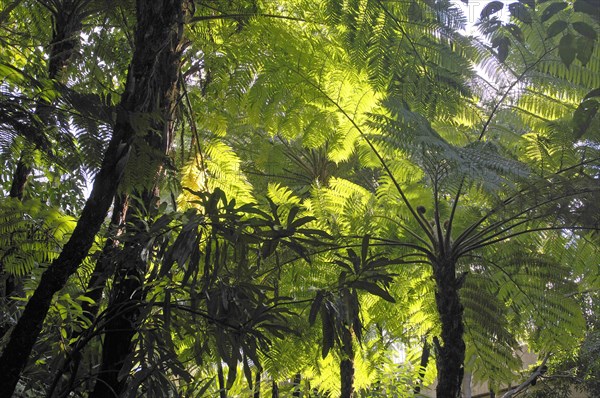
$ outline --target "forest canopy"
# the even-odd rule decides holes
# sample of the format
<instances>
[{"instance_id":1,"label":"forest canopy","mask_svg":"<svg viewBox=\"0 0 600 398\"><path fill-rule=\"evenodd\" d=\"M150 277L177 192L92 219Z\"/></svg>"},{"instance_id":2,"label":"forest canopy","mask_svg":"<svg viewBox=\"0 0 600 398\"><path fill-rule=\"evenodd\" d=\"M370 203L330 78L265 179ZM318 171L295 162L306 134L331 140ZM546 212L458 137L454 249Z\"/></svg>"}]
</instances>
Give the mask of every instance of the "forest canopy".
<instances>
[{"instance_id":1,"label":"forest canopy","mask_svg":"<svg viewBox=\"0 0 600 398\"><path fill-rule=\"evenodd\" d=\"M576 391L600 395L600 239L600 5L597 0L524 0L473 3L444 0L119 0L0 0L0 219L0 398L21 397L415 397L468 398L477 387L493 396L568 397Z\"/></svg>"}]
</instances>

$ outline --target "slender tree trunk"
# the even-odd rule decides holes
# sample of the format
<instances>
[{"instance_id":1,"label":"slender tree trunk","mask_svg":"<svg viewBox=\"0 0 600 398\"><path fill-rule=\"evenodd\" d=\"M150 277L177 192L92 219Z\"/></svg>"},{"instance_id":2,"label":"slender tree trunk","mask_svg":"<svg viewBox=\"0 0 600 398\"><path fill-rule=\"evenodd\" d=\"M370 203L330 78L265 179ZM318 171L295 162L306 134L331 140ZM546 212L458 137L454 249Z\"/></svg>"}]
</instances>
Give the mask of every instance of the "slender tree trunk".
<instances>
[{"instance_id":1,"label":"slender tree trunk","mask_svg":"<svg viewBox=\"0 0 600 398\"><path fill-rule=\"evenodd\" d=\"M277 382L274 380L272 380L272 391L271 398L279 398L279 390Z\"/></svg>"},{"instance_id":2,"label":"slender tree trunk","mask_svg":"<svg viewBox=\"0 0 600 398\"><path fill-rule=\"evenodd\" d=\"M461 282L456 279L456 264L454 259L442 259L434 263L434 277L436 284L436 292L435 296L437 308L441 319L441 345L438 339L433 340L436 345L436 361L438 373L438 382L436 393L438 398L459 398L464 370L465 350L463 316L463 307L460 301L459 292Z\"/></svg>"},{"instance_id":3,"label":"slender tree trunk","mask_svg":"<svg viewBox=\"0 0 600 398\"><path fill-rule=\"evenodd\" d=\"M255 376L254 391L253 398L260 398L260 394L261 376L261 372L258 368Z\"/></svg>"},{"instance_id":4,"label":"slender tree trunk","mask_svg":"<svg viewBox=\"0 0 600 398\"><path fill-rule=\"evenodd\" d=\"M78 42L82 15L75 12L75 5L71 0L67 0L63 3L62 12L53 16L53 34L49 46L48 78L53 79L61 79L61 73L67 66ZM18 160L9 191L9 197L23 199L25 185L32 170L32 163L31 156L24 150ZM23 295L19 291L22 286L20 279L6 273L0 262L0 282L4 285L0 292L0 301L5 300L8 314L17 313L16 303L8 298L13 295ZM35 113L39 118L44 126L50 127L51 111L47 103L40 100L36 105ZM32 136L36 138L35 146L45 151L49 150L49 143L45 140L43 132L34 130ZM0 18L7 17L10 13L21 2L15 1L4 9ZM10 328L11 324L0 324L0 339ZM31 125L30 129L37 129L40 127Z\"/></svg>"},{"instance_id":5,"label":"slender tree trunk","mask_svg":"<svg viewBox=\"0 0 600 398\"><path fill-rule=\"evenodd\" d=\"M102 353L102 363L94 390L89 398L100 398L113 396L119 397L124 390L127 382L127 377L119 378L119 374L125 363L128 356L132 351L132 339L136 332L140 313L140 308L143 303L143 283L145 263L141 259L141 249L135 250L129 249L128 254L132 256L126 259L131 266L125 269L121 269L116 273L114 290L116 294L109 304Z\"/></svg>"},{"instance_id":6,"label":"slender tree trunk","mask_svg":"<svg viewBox=\"0 0 600 398\"><path fill-rule=\"evenodd\" d=\"M301 395L301 390L300 386L301 380L301 375L302 374L298 373L294 376L293 383L293 388L294 390L292 396L295 397L300 397Z\"/></svg>"},{"instance_id":7,"label":"slender tree trunk","mask_svg":"<svg viewBox=\"0 0 600 398\"><path fill-rule=\"evenodd\" d=\"M88 283L85 296L91 299L94 303L87 301L83 301L82 306L83 314L90 324L94 321L98 312L99 305L106 282L114 273L115 258L118 251L119 243L118 237L124 232L125 222L128 206L128 199L127 195L117 195L114 200L113 211L111 218L111 225L109 235L106 241L101 254L97 261L93 272ZM75 335L73 337L79 337Z\"/></svg>"},{"instance_id":8,"label":"slender tree trunk","mask_svg":"<svg viewBox=\"0 0 600 398\"><path fill-rule=\"evenodd\" d=\"M114 274L115 257L119 246L118 238L123 232L127 211L128 195L117 195L114 201L109 232L109 236L97 261L86 290L85 296L93 301L82 301L82 315L90 326L69 336L69 340L74 341L70 346L68 353L61 367L56 372L46 397L52 397L63 375L67 372L69 381L65 388L69 391L73 388L82 357L82 351L87 343L89 335L94 332L95 321L98 312L103 290L109 277Z\"/></svg>"},{"instance_id":9,"label":"slender tree trunk","mask_svg":"<svg viewBox=\"0 0 600 398\"><path fill-rule=\"evenodd\" d=\"M344 327L342 334L342 354L344 357L340 363L341 393L341 398L354 398L354 358L353 339L351 330L347 327Z\"/></svg>"},{"instance_id":10,"label":"slender tree trunk","mask_svg":"<svg viewBox=\"0 0 600 398\"><path fill-rule=\"evenodd\" d=\"M146 94L149 102L158 104L160 115L153 115L152 129L147 132L145 139L149 146L156 151L166 155L171 147L174 109L176 104L183 46L183 26L188 9L186 0L166 0L159 5L142 0L138 0L138 24L136 34L136 53L142 53L145 64L153 68L153 81ZM102 353L102 361L95 388L89 398L102 398L112 394L118 396L124 391L127 381L126 375L130 369L125 368L127 357L132 354L135 345L133 339L141 322L140 310L145 300L144 283L147 264L143 258L146 240L139 237L127 242L123 250L123 255L117 266L112 296L107 312ZM141 202L132 202L129 220L134 230L143 230L143 220L138 216L155 208L158 200L158 187L154 186L134 196L141 197ZM160 175L162 167L161 162L157 162L155 174Z\"/></svg>"},{"instance_id":11,"label":"slender tree trunk","mask_svg":"<svg viewBox=\"0 0 600 398\"><path fill-rule=\"evenodd\" d=\"M122 110L117 127L106 152L102 167L96 177L93 188L70 239L65 245L60 255L51 264L42 275L40 282L14 329L0 359L0 372L3 376L0 380L0 398L7 398L11 397L18 380L40 331L54 295L58 291L65 285L69 276L75 272L87 254L99 229L105 218L117 188L124 167L126 163L133 129L129 124L129 119Z\"/></svg>"},{"instance_id":12,"label":"slender tree trunk","mask_svg":"<svg viewBox=\"0 0 600 398\"><path fill-rule=\"evenodd\" d=\"M95 179L91 194L86 203L72 235L60 254L42 275L40 282L13 331L0 359L0 398L7 398L11 397L41 329L54 295L58 291L66 284L69 276L75 272L88 252L99 229L105 218L114 197L128 159L136 127L132 123L133 115L155 115L164 105L163 101L172 88L178 74L179 54L173 54L173 49L180 46L183 27L182 8L182 0L164 0L159 8L156 3L138 0L137 5L138 28L135 36L136 47L131 64L125 89L118 111L114 133L110 141L101 167ZM165 62L166 57L174 62Z\"/></svg>"},{"instance_id":13,"label":"slender tree trunk","mask_svg":"<svg viewBox=\"0 0 600 398\"><path fill-rule=\"evenodd\" d=\"M414 391L415 394L419 394L423 385L423 381L429 361L430 353L430 346L427 340L427 336L424 336L422 340L423 342L422 354L421 356L419 369L418 384L415 386Z\"/></svg>"},{"instance_id":14,"label":"slender tree trunk","mask_svg":"<svg viewBox=\"0 0 600 398\"><path fill-rule=\"evenodd\" d=\"M219 393L219 397L222 398L227 398L227 390L226 388L223 370L222 364L219 360L217 363L217 373L218 379Z\"/></svg>"},{"instance_id":15,"label":"slender tree trunk","mask_svg":"<svg viewBox=\"0 0 600 398\"><path fill-rule=\"evenodd\" d=\"M24 158L27 155L23 152L17 164L13 177L10 190L9 192L9 196L21 200L23 199L24 189L27 180L29 176L32 171L32 167L30 167Z\"/></svg>"}]
</instances>

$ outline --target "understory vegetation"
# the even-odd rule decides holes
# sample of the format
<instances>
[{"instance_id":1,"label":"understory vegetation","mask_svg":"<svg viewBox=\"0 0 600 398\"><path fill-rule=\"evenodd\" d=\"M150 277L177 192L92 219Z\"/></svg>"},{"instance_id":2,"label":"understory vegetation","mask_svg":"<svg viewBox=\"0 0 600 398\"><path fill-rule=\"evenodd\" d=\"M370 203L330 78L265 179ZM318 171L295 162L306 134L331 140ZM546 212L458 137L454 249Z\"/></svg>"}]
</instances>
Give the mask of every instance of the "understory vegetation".
<instances>
[{"instance_id":1,"label":"understory vegetation","mask_svg":"<svg viewBox=\"0 0 600 398\"><path fill-rule=\"evenodd\" d=\"M480 7L447 0L121 0L0 0L0 210L0 397L419 397L470 397L476 386L498 397L569 397L575 390L600 397L600 115L600 4L595 0L524 0L483 2ZM521 361L526 352L535 356L534 365Z\"/></svg>"}]
</instances>

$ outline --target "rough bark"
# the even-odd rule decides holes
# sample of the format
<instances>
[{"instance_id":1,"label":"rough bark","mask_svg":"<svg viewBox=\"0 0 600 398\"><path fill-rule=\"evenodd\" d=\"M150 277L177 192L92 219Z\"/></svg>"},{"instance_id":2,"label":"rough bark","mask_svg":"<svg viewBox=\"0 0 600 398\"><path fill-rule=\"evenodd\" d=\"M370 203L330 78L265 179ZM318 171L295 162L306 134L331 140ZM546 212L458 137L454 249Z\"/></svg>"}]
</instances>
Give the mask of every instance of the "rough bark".
<instances>
[{"instance_id":1,"label":"rough bark","mask_svg":"<svg viewBox=\"0 0 600 398\"><path fill-rule=\"evenodd\" d=\"M158 104L157 114L152 115L151 129L143 136L149 147L165 155L169 151L172 139L172 118L177 98L178 77L180 76L181 54L184 45L183 36L183 27L187 11L187 0L167 0L158 5L139 0L137 4L138 10L138 24L136 32L136 54L141 52L144 65L152 65L153 80L146 93L148 102ZM147 265L143 259L142 253L145 247L145 239L131 239L124 245L122 257L117 266L112 296L107 310L102 353L102 362L95 387L89 398L99 398L109 396L118 396L124 391L128 378L118 376L128 374L127 357L133 352L134 346L133 338L141 321L140 310L145 298L144 282ZM132 202L128 226L132 225L134 230L143 230L143 221L137 216L155 207L158 194L157 186L152 186L134 196L141 198L141 202ZM160 160L156 165L155 174L159 175L161 171Z\"/></svg>"},{"instance_id":2,"label":"rough bark","mask_svg":"<svg viewBox=\"0 0 600 398\"><path fill-rule=\"evenodd\" d=\"M342 334L342 352L343 358L340 364L341 392L341 398L354 398L354 354L352 333L348 327L344 327Z\"/></svg>"},{"instance_id":3,"label":"rough bark","mask_svg":"<svg viewBox=\"0 0 600 398\"><path fill-rule=\"evenodd\" d=\"M119 242L118 237L123 233L128 206L128 197L125 195L117 195L114 200L113 211L111 218L111 230L103 248L102 252L97 261L93 272L88 283L85 295L94 302L85 301L81 304L84 315L90 323L94 320L98 312L99 304L107 279L115 272L112 266L114 263L114 258L118 250Z\"/></svg>"},{"instance_id":4,"label":"rough bark","mask_svg":"<svg viewBox=\"0 0 600 398\"><path fill-rule=\"evenodd\" d=\"M88 252L93 242L94 238L105 218L117 188L129 149L129 140L132 129L123 110L108 148L101 168L95 180L92 192L86 203L71 237L64 247L60 255L51 264L42 275L40 282L13 331L0 359L0 372L3 376L0 380L0 398L10 398L35 342L40 332L54 294L65 285L69 276L75 272Z\"/></svg>"},{"instance_id":5,"label":"rough bark","mask_svg":"<svg viewBox=\"0 0 600 398\"><path fill-rule=\"evenodd\" d=\"M434 277L436 285L436 292L435 296L437 309L441 319L441 343L437 338L433 341L436 345L436 358L438 374L438 382L436 393L438 398L459 398L464 370L465 350L463 316L463 306L460 301L459 292L461 281L456 275L456 262L450 258L443 259L434 262Z\"/></svg>"},{"instance_id":6,"label":"rough bark","mask_svg":"<svg viewBox=\"0 0 600 398\"><path fill-rule=\"evenodd\" d=\"M128 197L124 195L117 195L114 201L108 237L88 283L85 295L93 301L82 301L82 314L90 328L75 332L69 336L69 340L74 340L60 369L56 373L47 394L50 398L59 385L63 375L67 372L69 381L64 388L69 391L73 388L82 357L82 351L87 343L91 334L95 331L95 323L98 312L103 290L109 277L114 274L114 260L119 248L118 238L123 232L128 205Z\"/></svg>"},{"instance_id":7,"label":"rough bark","mask_svg":"<svg viewBox=\"0 0 600 398\"><path fill-rule=\"evenodd\" d=\"M127 377L119 378L120 371L126 364L126 359L132 351L132 341L137 329L137 324L140 314L140 307L143 303L143 282L145 265L141 258L141 249L127 251L132 257L128 258L131 267L118 270L115 279L114 290L116 294L109 304L106 319L105 333L102 352L102 363L94 390L89 398L118 397L123 392L127 382Z\"/></svg>"},{"instance_id":8,"label":"rough bark","mask_svg":"<svg viewBox=\"0 0 600 398\"><path fill-rule=\"evenodd\" d=\"M183 24L181 13L183 0L166 0L157 8L157 3L138 0L137 5L138 28L135 36L136 48L130 68L126 85L117 114L117 121L100 169L95 179L91 194L86 203L72 235L59 256L42 275L40 282L13 331L0 359L0 398L7 398L11 397L34 344L41 330L53 297L66 283L69 276L75 272L88 252L98 231L108 212L127 162L135 130L133 123L134 115L155 115L164 105L161 101L173 86L169 76L174 75L177 79L178 68L173 72L161 69L160 66L171 65L163 59L180 58L171 51L179 45Z\"/></svg>"}]
</instances>

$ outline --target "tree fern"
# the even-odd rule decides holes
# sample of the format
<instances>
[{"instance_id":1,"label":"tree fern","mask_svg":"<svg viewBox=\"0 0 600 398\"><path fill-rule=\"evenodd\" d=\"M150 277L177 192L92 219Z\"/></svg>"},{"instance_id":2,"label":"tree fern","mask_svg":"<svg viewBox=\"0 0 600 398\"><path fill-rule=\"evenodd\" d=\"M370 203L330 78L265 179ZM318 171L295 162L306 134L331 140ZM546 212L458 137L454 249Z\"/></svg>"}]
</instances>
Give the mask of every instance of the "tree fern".
<instances>
[{"instance_id":1,"label":"tree fern","mask_svg":"<svg viewBox=\"0 0 600 398\"><path fill-rule=\"evenodd\" d=\"M56 210L34 200L23 203L12 200L7 200L2 203L2 208L0 228L0 244L3 269L13 275L21 277L27 275L35 268L48 263L55 258L74 227L74 220L69 216L65 216Z\"/></svg>"}]
</instances>

